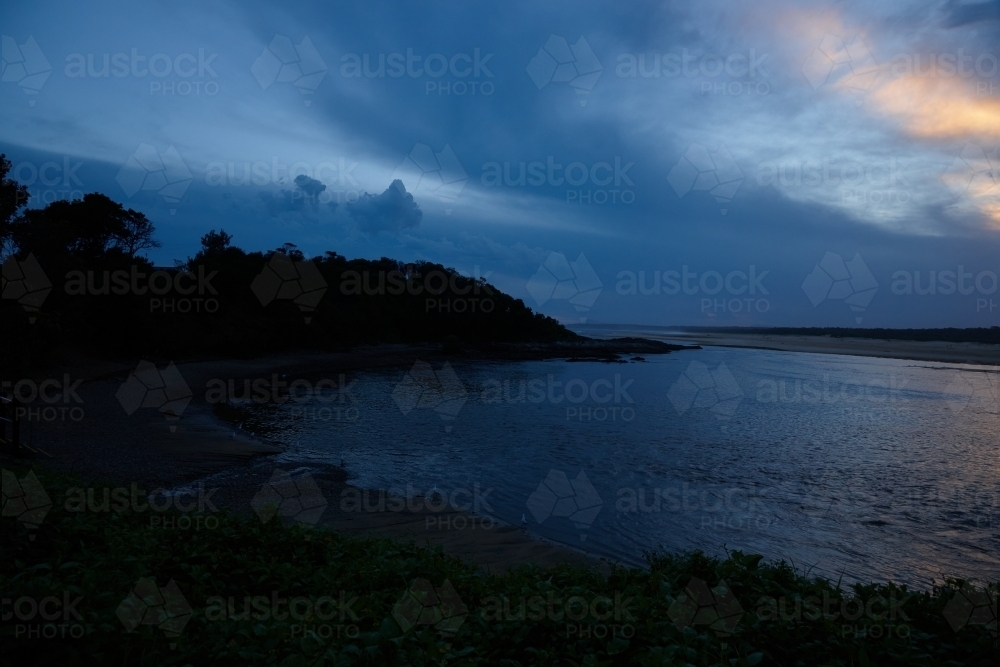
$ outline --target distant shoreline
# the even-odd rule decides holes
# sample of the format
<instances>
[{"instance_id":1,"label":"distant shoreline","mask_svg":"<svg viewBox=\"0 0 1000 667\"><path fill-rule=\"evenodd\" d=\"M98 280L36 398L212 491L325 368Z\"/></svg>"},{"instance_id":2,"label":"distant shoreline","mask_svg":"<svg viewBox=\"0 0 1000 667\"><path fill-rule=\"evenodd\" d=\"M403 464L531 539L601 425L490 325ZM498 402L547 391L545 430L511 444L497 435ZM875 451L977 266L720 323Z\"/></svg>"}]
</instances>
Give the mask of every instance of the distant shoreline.
<instances>
[{"instance_id":1,"label":"distant shoreline","mask_svg":"<svg viewBox=\"0 0 1000 667\"><path fill-rule=\"evenodd\" d=\"M874 340L895 340L937 342L968 342L1000 345L1000 326L984 327L948 328L810 327L700 326L666 326L619 324L599 324L581 324L576 328L597 329L626 330L640 332L666 332L685 334L710 334L788 336L847 338Z\"/></svg>"},{"instance_id":2,"label":"distant shoreline","mask_svg":"<svg viewBox=\"0 0 1000 667\"><path fill-rule=\"evenodd\" d=\"M762 349L780 351L861 356L947 363L961 363L996 366L1000 364L1000 345L974 342L962 342L824 335L820 334L784 334L764 333L765 330L747 330L720 328L715 330L692 328L675 328L620 325L580 325L573 328L578 334L596 337L640 336L672 343ZM858 329L859 334L866 330Z\"/></svg>"}]
</instances>

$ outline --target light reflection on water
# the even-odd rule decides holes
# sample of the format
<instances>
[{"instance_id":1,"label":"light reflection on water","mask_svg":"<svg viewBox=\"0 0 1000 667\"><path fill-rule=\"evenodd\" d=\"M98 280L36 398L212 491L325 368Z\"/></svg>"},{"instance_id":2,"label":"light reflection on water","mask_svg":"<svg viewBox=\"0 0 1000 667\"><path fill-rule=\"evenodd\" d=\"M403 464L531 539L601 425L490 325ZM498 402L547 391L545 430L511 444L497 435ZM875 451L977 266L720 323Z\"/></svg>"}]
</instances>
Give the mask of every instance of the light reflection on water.
<instances>
[{"instance_id":1,"label":"light reflection on water","mask_svg":"<svg viewBox=\"0 0 1000 667\"><path fill-rule=\"evenodd\" d=\"M281 406L270 418L293 446L288 458L315 457L346 465L355 486L426 494L433 489L467 502L478 487L479 511L517 525L525 515L532 533L626 563L641 564L643 551L700 549L717 555L736 548L790 561L797 567L850 582L889 579L923 587L946 576L1000 578L1000 372L994 367L731 348L704 348L623 364L553 361L480 364L452 362L467 395L453 419L432 394L396 393L405 408L422 397L423 403L404 414L392 394L405 371L356 375L352 419L322 402ZM546 478L561 500L538 487Z\"/></svg>"}]
</instances>

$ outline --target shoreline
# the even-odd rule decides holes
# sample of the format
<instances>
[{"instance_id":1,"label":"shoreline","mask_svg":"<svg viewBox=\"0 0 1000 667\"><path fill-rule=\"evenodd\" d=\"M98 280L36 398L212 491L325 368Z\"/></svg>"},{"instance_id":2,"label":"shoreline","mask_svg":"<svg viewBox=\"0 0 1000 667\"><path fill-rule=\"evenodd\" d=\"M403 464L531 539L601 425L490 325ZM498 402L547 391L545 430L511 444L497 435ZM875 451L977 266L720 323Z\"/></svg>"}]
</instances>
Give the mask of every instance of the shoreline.
<instances>
[{"instance_id":1,"label":"shoreline","mask_svg":"<svg viewBox=\"0 0 1000 667\"><path fill-rule=\"evenodd\" d=\"M356 537L383 537L431 548L439 547L446 554L475 565L490 573L499 573L524 564L546 568L561 564L604 570L607 566L597 556L547 539L491 516L452 506L443 497L431 498L418 493L408 497L395 495L384 489L364 489L348 483L349 474L346 469L329 462L296 458L292 452L283 449L280 454L258 456L243 465L227 467L213 474L167 489L169 495L195 490L198 485L214 490L213 502L238 515L252 517L261 509L262 488L275 488L290 477L301 494L312 499L311 504L324 507L319 517L308 516L302 523Z\"/></svg>"},{"instance_id":2,"label":"shoreline","mask_svg":"<svg viewBox=\"0 0 1000 667\"><path fill-rule=\"evenodd\" d=\"M198 392L210 379L268 377L277 374L303 378L336 377L338 373L407 369L419 358L437 366L445 361L476 363L558 358L615 363L619 354L656 354L696 348L627 338L572 346L507 346L507 357L488 356L483 349L466 350L464 354L447 354L436 346L385 345L365 347L348 352L290 353L250 359L218 359L176 363L195 396L176 421L168 421L158 411L144 408L128 418L115 396L135 365L101 362L50 370L49 377L61 377L63 372L84 380L78 388L87 416L81 423L29 423L25 429L26 445L41 452L33 457L51 468L77 474L85 481L97 480L128 484L135 483L150 492L176 493L200 483L213 489L218 507L253 516L253 498L279 469L297 476L308 471L328 503L320 524L332 530L355 536L376 535L441 548L444 552L494 572L529 563L544 567L565 563L604 570L609 562L573 546L557 543L491 517L451 507L432 511L426 509L397 511L346 511L341 502L344 492L379 493L378 489L362 489L349 484L349 471L331 462L297 456L292 445L259 428L249 413L229 403L211 404ZM848 350L793 349L783 340L777 348L753 339L720 341L720 335L700 335L682 339L687 343L841 354L855 353ZM869 349L869 356L878 356L878 349Z\"/></svg>"},{"instance_id":3,"label":"shoreline","mask_svg":"<svg viewBox=\"0 0 1000 667\"><path fill-rule=\"evenodd\" d=\"M277 469L298 477L307 471L328 503L318 525L349 535L387 537L433 547L495 573L527 563L546 568L563 563L606 571L608 562L574 547L557 543L495 518L452 507L428 509L429 502L416 503L423 509L395 511L346 511L341 501L345 492L379 494L379 489L361 489L347 483L348 471L329 462L297 459L294 451L262 430L259 434L240 428L244 415L227 404L208 404L194 389L194 398L182 411L178 420L168 420L156 410L141 409L129 418L115 396L135 366L121 363L87 361L50 370L45 377L67 377L81 380L77 390L85 417L79 421L21 421L25 457L3 457L29 466L35 464L79 476L81 481L137 485L152 495L173 495L201 486L211 491L212 502L237 514L253 515L253 500ZM553 359L617 362L619 354L663 354L688 348L658 342L631 340L563 345L503 346L489 350L471 349L450 355L433 346L372 346L347 352L282 354L246 360L220 359L179 362L175 364L190 387L202 387L212 378L268 377L274 374L302 377L368 370L407 369L418 359L441 363L445 360L472 362Z\"/></svg>"},{"instance_id":4,"label":"shoreline","mask_svg":"<svg viewBox=\"0 0 1000 667\"><path fill-rule=\"evenodd\" d=\"M1000 346L981 343L843 337L749 333L673 332L665 328L660 330L597 325L579 327L580 331L589 336L642 336L671 343L680 344L743 348L806 353L845 355L946 363L960 363L993 366L1000 365Z\"/></svg>"}]
</instances>

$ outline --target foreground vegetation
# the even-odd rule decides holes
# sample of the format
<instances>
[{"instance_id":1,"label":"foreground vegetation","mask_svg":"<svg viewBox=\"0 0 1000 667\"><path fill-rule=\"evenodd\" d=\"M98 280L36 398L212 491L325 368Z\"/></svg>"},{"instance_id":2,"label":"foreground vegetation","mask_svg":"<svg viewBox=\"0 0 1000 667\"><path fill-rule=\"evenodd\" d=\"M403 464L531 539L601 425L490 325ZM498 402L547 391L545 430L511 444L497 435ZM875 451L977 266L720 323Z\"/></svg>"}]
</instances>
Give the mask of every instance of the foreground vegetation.
<instances>
[{"instance_id":1,"label":"foreground vegetation","mask_svg":"<svg viewBox=\"0 0 1000 667\"><path fill-rule=\"evenodd\" d=\"M996 657L996 586L972 595L969 585L955 580L923 593L886 583L848 588L796 573L790 566L735 552L722 561L696 553L681 556L649 555L649 569L615 568L605 574L564 566L545 571L525 566L502 575L489 575L433 550L382 540L352 538L325 530L210 512L151 511L129 491L109 492L109 508L102 511L103 485L77 492L78 480L34 469L53 506L34 528L27 528L11 504L21 489L32 490L27 467L5 463L5 502L0 559L4 619L0 626L5 655L40 664L86 664L475 665L993 665ZM972 610L964 601L992 600L992 608Z\"/></svg>"}]
</instances>

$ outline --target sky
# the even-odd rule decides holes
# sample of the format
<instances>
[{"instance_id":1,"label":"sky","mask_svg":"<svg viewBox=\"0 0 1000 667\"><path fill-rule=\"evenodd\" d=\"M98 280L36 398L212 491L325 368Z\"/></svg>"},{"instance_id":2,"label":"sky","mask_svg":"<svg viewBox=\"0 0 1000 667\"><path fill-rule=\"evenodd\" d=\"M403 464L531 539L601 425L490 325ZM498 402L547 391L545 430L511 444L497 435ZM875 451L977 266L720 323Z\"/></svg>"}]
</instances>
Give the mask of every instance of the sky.
<instances>
[{"instance_id":1,"label":"sky","mask_svg":"<svg viewBox=\"0 0 1000 667\"><path fill-rule=\"evenodd\" d=\"M160 266L193 256L205 231L222 228L245 250L268 250L290 242L311 257L329 250L351 257L434 261L487 280L560 322L662 325L933 327L1000 326L1000 69L1000 0L855 2L457 2L80 2L8 0L0 6L3 70L0 92L0 148L33 195L31 207L97 190L149 216L163 245L148 254Z\"/></svg>"}]
</instances>

